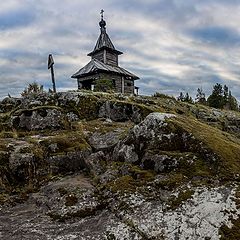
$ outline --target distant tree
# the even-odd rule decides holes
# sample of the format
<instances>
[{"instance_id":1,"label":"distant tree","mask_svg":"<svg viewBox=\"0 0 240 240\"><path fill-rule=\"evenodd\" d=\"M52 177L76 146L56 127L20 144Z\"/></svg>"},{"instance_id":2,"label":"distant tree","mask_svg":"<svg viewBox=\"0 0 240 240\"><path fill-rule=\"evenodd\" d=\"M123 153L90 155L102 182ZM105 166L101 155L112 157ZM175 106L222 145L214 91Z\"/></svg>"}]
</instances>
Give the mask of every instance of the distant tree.
<instances>
[{"instance_id":1,"label":"distant tree","mask_svg":"<svg viewBox=\"0 0 240 240\"><path fill-rule=\"evenodd\" d=\"M223 92L222 85L218 83L214 85L213 88L212 94L208 97L207 102L210 107L218 108L222 108L224 104L222 93L223 95Z\"/></svg>"},{"instance_id":2,"label":"distant tree","mask_svg":"<svg viewBox=\"0 0 240 240\"><path fill-rule=\"evenodd\" d=\"M226 105L228 103L229 97L229 90L227 86L225 85L224 84L223 91L223 105Z\"/></svg>"},{"instance_id":3,"label":"distant tree","mask_svg":"<svg viewBox=\"0 0 240 240\"><path fill-rule=\"evenodd\" d=\"M184 101L188 102L190 99L188 92L187 92L185 96L185 97Z\"/></svg>"},{"instance_id":4,"label":"distant tree","mask_svg":"<svg viewBox=\"0 0 240 240\"><path fill-rule=\"evenodd\" d=\"M179 97L177 97L177 100L180 101L184 101L185 99L184 95L181 91Z\"/></svg>"},{"instance_id":5,"label":"distant tree","mask_svg":"<svg viewBox=\"0 0 240 240\"><path fill-rule=\"evenodd\" d=\"M34 83L28 84L28 85L21 94L21 96L26 97L24 96L35 95L42 93L43 93L43 86L38 84L37 82L32 82Z\"/></svg>"},{"instance_id":6,"label":"distant tree","mask_svg":"<svg viewBox=\"0 0 240 240\"><path fill-rule=\"evenodd\" d=\"M232 96L231 91L229 91L229 95L228 100L230 110L238 111L239 108L238 103L235 97Z\"/></svg>"},{"instance_id":7,"label":"distant tree","mask_svg":"<svg viewBox=\"0 0 240 240\"><path fill-rule=\"evenodd\" d=\"M185 96L184 102L193 103L193 101L192 97L189 96L188 91Z\"/></svg>"},{"instance_id":8,"label":"distant tree","mask_svg":"<svg viewBox=\"0 0 240 240\"><path fill-rule=\"evenodd\" d=\"M202 89L203 88L199 88L198 87L196 96L195 101L196 103L205 104L206 104L206 101L205 94Z\"/></svg>"},{"instance_id":9,"label":"distant tree","mask_svg":"<svg viewBox=\"0 0 240 240\"><path fill-rule=\"evenodd\" d=\"M188 91L184 97L184 95L181 91L180 94L178 98L176 99L179 101L191 103L193 103L193 101L192 97L189 96Z\"/></svg>"},{"instance_id":10,"label":"distant tree","mask_svg":"<svg viewBox=\"0 0 240 240\"><path fill-rule=\"evenodd\" d=\"M223 88L222 89L222 85L217 83L217 84L213 86L213 90L211 95L208 97L207 101L209 105L209 106L217 108L223 108L237 111L238 109L238 103L235 97L232 96L231 92L227 86L225 84Z\"/></svg>"}]
</instances>

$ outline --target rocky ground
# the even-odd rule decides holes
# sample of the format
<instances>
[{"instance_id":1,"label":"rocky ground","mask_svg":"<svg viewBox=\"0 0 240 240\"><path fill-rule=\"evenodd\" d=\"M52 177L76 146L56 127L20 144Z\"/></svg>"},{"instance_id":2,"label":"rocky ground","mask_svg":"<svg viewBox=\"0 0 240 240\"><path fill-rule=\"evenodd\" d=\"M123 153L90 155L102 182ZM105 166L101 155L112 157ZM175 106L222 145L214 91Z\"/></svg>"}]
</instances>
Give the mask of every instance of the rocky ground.
<instances>
[{"instance_id":1,"label":"rocky ground","mask_svg":"<svg viewBox=\"0 0 240 240\"><path fill-rule=\"evenodd\" d=\"M166 96L154 97L128 97L116 94L81 92L65 92L65 93L33 95L23 98L7 98L0 102L0 226L0 239L7 239L168 239L240 239L240 189L239 185L240 155L240 113L222 110L212 109L202 105L195 105L178 102L174 99Z\"/></svg>"}]
</instances>

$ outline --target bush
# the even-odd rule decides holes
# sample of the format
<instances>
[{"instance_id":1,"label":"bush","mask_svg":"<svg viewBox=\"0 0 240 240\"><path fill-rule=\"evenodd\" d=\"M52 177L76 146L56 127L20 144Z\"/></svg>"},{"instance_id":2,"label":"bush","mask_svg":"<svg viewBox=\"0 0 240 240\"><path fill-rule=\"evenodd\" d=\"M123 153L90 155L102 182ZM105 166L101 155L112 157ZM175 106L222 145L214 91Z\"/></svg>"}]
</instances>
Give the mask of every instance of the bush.
<instances>
[{"instance_id":1,"label":"bush","mask_svg":"<svg viewBox=\"0 0 240 240\"><path fill-rule=\"evenodd\" d=\"M43 86L38 84L37 82L33 82L33 83L27 85L29 86L25 88L25 89L21 94L21 96L25 97L30 95L34 95L33 96L38 94L43 93Z\"/></svg>"},{"instance_id":2,"label":"bush","mask_svg":"<svg viewBox=\"0 0 240 240\"><path fill-rule=\"evenodd\" d=\"M113 84L111 80L109 79L98 79L100 80L96 80L95 83L94 91L107 92L113 90Z\"/></svg>"}]
</instances>

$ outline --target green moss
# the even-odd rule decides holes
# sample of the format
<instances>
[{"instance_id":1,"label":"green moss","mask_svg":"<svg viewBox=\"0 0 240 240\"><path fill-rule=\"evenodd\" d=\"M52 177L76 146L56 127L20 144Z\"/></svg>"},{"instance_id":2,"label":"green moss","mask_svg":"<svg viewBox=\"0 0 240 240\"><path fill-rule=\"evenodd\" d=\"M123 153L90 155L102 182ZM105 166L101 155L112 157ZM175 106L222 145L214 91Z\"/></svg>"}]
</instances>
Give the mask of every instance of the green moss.
<instances>
[{"instance_id":1,"label":"green moss","mask_svg":"<svg viewBox=\"0 0 240 240\"><path fill-rule=\"evenodd\" d=\"M42 145L49 149L48 150L50 154L62 153L66 152L79 151L89 149L90 147L86 140L85 139L82 133L76 132L70 132L68 133L67 133L50 137L49 138L42 141L41 140L41 145ZM57 148L54 150L49 148L50 144L51 145L55 143Z\"/></svg>"},{"instance_id":2,"label":"green moss","mask_svg":"<svg viewBox=\"0 0 240 240\"><path fill-rule=\"evenodd\" d=\"M193 194L195 193L193 192L195 191L187 189L189 190L187 190L181 191L178 195L177 197L172 197L174 198L169 199L169 204L171 209L173 210L177 208L183 203L189 199L191 199Z\"/></svg>"},{"instance_id":3,"label":"green moss","mask_svg":"<svg viewBox=\"0 0 240 240\"><path fill-rule=\"evenodd\" d=\"M8 121L10 117L10 113L0 113L0 122L2 123Z\"/></svg>"},{"instance_id":4,"label":"green moss","mask_svg":"<svg viewBox=\"0 0 240 240\"><path fill-rule=\"evenodd\" d=\"M36 159L41 160L45 158L43 157L47 154L44 151L44 150L37 142L33 142L33 143L27 146L23 147L18 151L23 154L25 153L29 153L33 154Z\"/></svg>"},{"instance_id":5,"label":"green moss","mask_svg":"<svg viewBox=\"0 0 240 240\"><path fill-rule=\"evenodd\" d=\"M0 151L7 151L8 149L7 144L8 146L8 142L3 139L0 139Z\"/></svg>"},{"instance_id":6,"label":"green moss","mask_svg":"<svg viewBox=\"0 0 240 240\"><path fill-rule=\"evenodd\" d=\"M159 180L155 183L156 185L157 186L163 189L170 190L174 189L179 186L183 184L186 180L186 179L183 174L179 173L171 173L165 176L161 179Z\"/></svg>"},{"instance_id":7,"label":"green moss","mask_svg":"<svg viewBox=\"0 0 240 240\"><path fill-rule=\"evenodd\" d=\"M43 148L38 145L34 145L34 149L33 147L32 152L34 154L35 158L37 158L39 160L44 160L44 158L46 155L46 153Z\"/></svg>"},{"instance_id":8,"label":"green moss","mask_svg":"<svg viewBox=\"0 0 240 240\"><path fill-rule=\"evenodd\" d=\"M161 106L154 105L150 105L148 106L144 104L136 104L135 102L134 106L139 109L139 113L141 114L142 120L151 113L154 112L160 112L165 111L161 108L159 107Z\"/></svg>"},{"instance_id":9,"label":"green moss","mask_svg":"<svg viewBox=\"0 0 240 240\"><path fill-rule=\"evenodd\" d=\"M225 225L221 226L220 230L219 231L219 232L221 236L220 240L239 240L240 238L240 218L239 218L235 220L233 218L232 222L233 224L232 228L229 228L229 227Z\"/></svg>"},{"instance_id":10,"label":"green moss","mask_svg":"<svg viewBox=\"0 0 240 240\"><path fill-rule=\"evenodd\" d=\"M198 140L204 143L207 148L218 155L221 161L218 162L219 174L222 178L227 179L232 179L233 175L237 175L240 171L240 140L228 134L206 124L200 122L193 118L189 117L187 118L182 116L177 118L170 120L186 131L192 134Z\"/></svg>"},{"instance_id":11,"label":"green moss","mask_svg":"<svg viewBox=\"0 0 240 240\"><path fill-rule=\"evenodd\" d=\"M5 203L9 201L9 195L5 193L1 193L0 196L0 205L4 205Z\"/></svg>"},{"instance_id":12,"label":"green moss","mask_svg":"<svg viewBox=\"0 0 240 240\"><path fill-rule=\"evenodd\" d=\"M0 132L0 138L17 138L17 135L16 131L4 131Z\"/></svg>"},{"instance_id":13,"label":"green moss","mask_svg":"<svg viewBox=\"0 0 240 240\"><path fill-rule=\"evenodd\" d=\"M136 182L133 178L132 176L126 175L124 176L122 176L114 180L113 181L106 184L106 188L107 188L113 192L118 192L122 193L127 192L135 192L136 190Z\"/></svg>"},{"instance_id":14,"label":"green moss","mask_svg":"<svg viewBox=\"0 0 240 240\"><path fill-rule=\"evenodd\" d=\"M146 182L153 181L156 175L156 173L154 171L150 170L144 170L139 167L135 165L130 165L130 167L129 171L131 175L134 179L140 180Z\"/></svg>"},{"instance_id":15,"label":"green moss","mask_svg":"<svg viewBox=\"0 0 240 240\"><path fill-rule=\"evenodd\" d=\"M194 178L195 177L213 177L213 172L210 167L206 162L201 159L196 159L191 162L189 162L189 159L182 159L179 164L178 169L178 171L182 173L185 177L186 176L190 179Z\"/></svg>"},{"instance_id":16,"label":"green moss","mask_svg":"<svg viewBox=\"0 0 240 240\"><path fill-rule=\"evenodd\" d=\"M130 164L122 163L115 163L115 166L112 165L112 168L120 170L123 166L127 168L129 173L126 175L121 176L114 180L106 184L105 187L112 191L113 192L118 192L122 193L127 192L135 192L138 188L143 186L148 182L150 182L154 180L156 174L152 171L144 170L136 166Z\"/></svg>"},{"instance_id":17,"label":"green moss","mask_svg":"<svg viewBox=\"0 0 240 240\"><path fill-rule=\"evenodd\" d=\"M129 130L133 125L133 123L131 122L120 122L104 123L101 119L97 119L95 120L78 122L78 129L80 129L83 131L93 133L95 132L104 133L102 134L113 131L117 129L123 130L123 132L125 132Z\"/></svg>"}]
</instances>

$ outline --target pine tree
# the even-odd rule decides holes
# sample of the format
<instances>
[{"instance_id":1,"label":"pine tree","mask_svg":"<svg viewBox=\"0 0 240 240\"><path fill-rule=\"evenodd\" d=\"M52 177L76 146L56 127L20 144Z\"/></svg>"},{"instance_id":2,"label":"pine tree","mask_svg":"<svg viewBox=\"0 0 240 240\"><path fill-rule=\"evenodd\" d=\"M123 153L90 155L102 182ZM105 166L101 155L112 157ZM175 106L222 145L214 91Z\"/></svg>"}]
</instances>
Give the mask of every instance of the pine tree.
<instances>
[{"instance_id":1,"label":"pine tree","mask_svg":"<svg viewBox=\"0 0 240 240\"><path fill-rule=\"evenodd\" d=\"M189 96L188 91L184 97L184 95L181 91L180 94L178 98L176 99L179 101L184 102L193 103L193 101L192 97Z\"/></svg>"},{"instance_id":2,"label":"pine tree","mask_svg":"<svg viewBox=\"0 0 240 240\"><path fill-rule=\"evenodd\" d=\"M225 85L224 84L223 91L223 105L226 105L228 103L229 99L229 90L227 86Z\"/></svg>"},{"instance_id":3,"label":"pine tree","mask_svg":"<svg viewBox=\"0 0 240 240\"><path fill-rule=\"evenodd\" d=\"M205 104L206 104L206 101L205 94L202 89L203 88L199 88L198 87L196 96L195 101L196 103Z\"/></svg>"},{"instance_id":4,"label":"pine tree","mask_svg":"<svg viewBox=\"0 0 240 240\"><path fill-rule=\"evenodd\" d=\"M189 102L190 100L190 98L188 92L187 92L185 96L184 102L185 100L185 102Z\"/></svg>"},{"instance_id":5,"label":"pine tree","mask_svg":"<svg viewBox=\"0 0 240 240\"><path fill-rule=\"evenodd\" d=\"M209 106L211 107L218 108L222 108L224 104L223 95L222 97L223 92L222 85L218 83L214 85L213 88L212 94L208 97L207 101Z\"/></svg>"},{"instance_id":6,"label":"pine tree","mask_svg":"<svg viewBox=\"0 0 240 240\"><path fill-rule=\"evenodd\" d=\"M180 94L178 98L177 99L178 101L182 101L182 103L185 99L185 98L182 92L180 92Z\"/></svg>"},{"instance_id":7,"label":"pine tree","mask_svg":"<svg viewBox=\"0 0 240 240\"><path fill-rule=\"evenodd\" d=\"M239 108L236 98L232 96L231 91L229 91L229 95L228 100L230 110L238 111L238 106Z\"/></svg>"}]
</instances>

